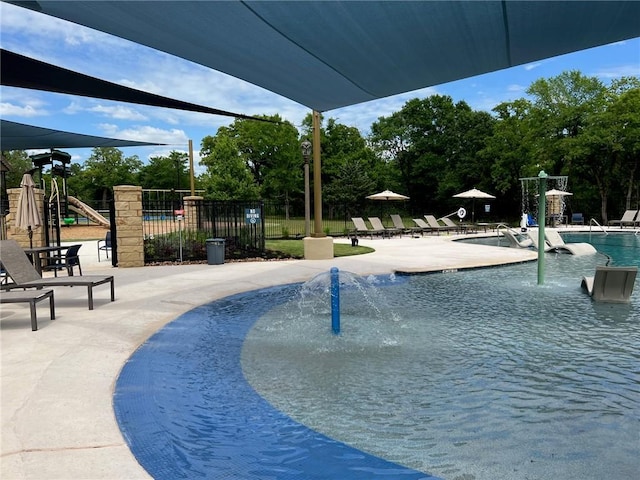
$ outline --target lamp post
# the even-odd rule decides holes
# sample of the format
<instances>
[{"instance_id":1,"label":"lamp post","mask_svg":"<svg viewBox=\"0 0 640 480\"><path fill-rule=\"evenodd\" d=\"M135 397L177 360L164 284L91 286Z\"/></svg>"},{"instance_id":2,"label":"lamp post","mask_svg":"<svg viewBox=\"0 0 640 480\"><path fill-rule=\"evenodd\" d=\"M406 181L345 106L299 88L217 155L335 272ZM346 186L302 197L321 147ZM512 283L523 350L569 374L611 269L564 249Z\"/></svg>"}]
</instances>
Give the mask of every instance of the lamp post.
<instances>
[{"instance_id":1,"label":"lamp post","mask_svg":"<svg viewBox=\"0 0 640 480\"><path fill-rule=\"evenodd\" d=\"M304 160L304 177L305 199L305 237L310 237L310 195L309 172L309 162L312 151L312 143L308 140L304 140L301 145L302 153Z\"/></svg>"}]
</instances>

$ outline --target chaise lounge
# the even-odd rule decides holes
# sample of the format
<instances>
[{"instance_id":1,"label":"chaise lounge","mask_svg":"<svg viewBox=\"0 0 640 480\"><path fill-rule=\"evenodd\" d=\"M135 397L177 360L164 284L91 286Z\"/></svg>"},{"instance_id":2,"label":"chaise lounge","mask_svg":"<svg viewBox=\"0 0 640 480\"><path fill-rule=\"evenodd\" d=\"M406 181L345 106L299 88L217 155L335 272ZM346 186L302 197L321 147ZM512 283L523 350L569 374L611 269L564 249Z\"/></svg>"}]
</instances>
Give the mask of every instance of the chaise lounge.
<instances>
[{"instance_id":1,"label":"chaise lounge","mask_svg":"<svg viewBox=\"0 0 640 480\"><path fill-rule=\"evenodd\" d=\"M0 261L14 283L10 284L7 289L13 289L20 288L24 289L31 288L41 288L55 286L82 286L87 287L88 303L89 310L93 310L94 306L93 297L93 287L104 284L109 283L110 287L111 301L115 301L114 276L96 276L98 275L64 277L42 278L40 274L36 271L23 250L15 240L0 240Z\"/></svg>"},{"instance_id":2,"label":"chaise lounge","mask_svg":"<svg viewBox=\"0 0 640 480\"><path fill-rule=\"evenodd\" d=\"M617 267L597 266L594 277L583 277L581 285L584 290L596 301L619 303L624 303L629 302L634 286L638 268L636 267Z\"/></svg>"}]
</instances>

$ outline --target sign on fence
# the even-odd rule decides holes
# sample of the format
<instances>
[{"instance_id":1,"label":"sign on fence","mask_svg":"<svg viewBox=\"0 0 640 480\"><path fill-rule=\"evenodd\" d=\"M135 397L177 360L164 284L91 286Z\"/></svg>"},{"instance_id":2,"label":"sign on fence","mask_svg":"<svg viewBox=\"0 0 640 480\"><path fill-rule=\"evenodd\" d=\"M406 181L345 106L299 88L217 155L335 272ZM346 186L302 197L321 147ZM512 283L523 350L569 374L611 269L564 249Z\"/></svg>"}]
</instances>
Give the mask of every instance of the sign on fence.
<instances>
[{"instance_id":1,"label":"sign on fence","mask_svg":"<svg viewBox=\"0 0 640 480\"><path fill-rule=\"evenodd\" d=\"M246 208L245 211L245 223L248 224L254 225L260 222L261 209L257 208Z\"/></svg>"}]
</instances>

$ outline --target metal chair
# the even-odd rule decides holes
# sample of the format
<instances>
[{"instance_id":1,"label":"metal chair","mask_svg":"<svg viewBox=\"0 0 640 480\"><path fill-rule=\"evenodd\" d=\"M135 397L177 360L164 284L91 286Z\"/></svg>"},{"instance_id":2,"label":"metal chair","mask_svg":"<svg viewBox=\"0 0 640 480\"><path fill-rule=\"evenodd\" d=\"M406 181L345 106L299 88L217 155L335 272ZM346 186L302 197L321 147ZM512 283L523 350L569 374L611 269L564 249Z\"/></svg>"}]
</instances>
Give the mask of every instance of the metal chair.
<instances>
[{"instance_id":1,"label":"metal chair","mask_svg":"<svg viewBox=\"0 0 640 480\"><path fill-rule=\"evenodd\" d=\"M109 256L109 251L111 250L112 246L111 235L111 231L107 231L106 235L104 240L99 240L98 243L98 260L100 263L100 251L104 251L108 260Z\"/></svg>"},{"instance_id":2,"label":"metal chair","mask_svg":"<svg viewBox=\"0 0 640 480\"><path fill-rule=\"evenodd\" d=\"M56 277L58 270L66 269L68 276L74 276L74 267L78 267L79 275L82 276L81 266L78 252L82 244L76 244L69 247L64 254L56 256L48 256L48 264L41 269L44 271L48 271L53 270Z\"/></svg>"}]
</instances>

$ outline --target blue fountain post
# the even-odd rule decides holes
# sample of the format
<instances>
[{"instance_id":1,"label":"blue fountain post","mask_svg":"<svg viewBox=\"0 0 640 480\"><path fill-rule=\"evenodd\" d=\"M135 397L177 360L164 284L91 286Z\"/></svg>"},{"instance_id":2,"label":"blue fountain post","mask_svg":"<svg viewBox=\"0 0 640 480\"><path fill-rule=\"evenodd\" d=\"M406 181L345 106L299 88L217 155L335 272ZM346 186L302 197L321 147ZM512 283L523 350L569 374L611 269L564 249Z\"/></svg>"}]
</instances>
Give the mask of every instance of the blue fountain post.
<instances>
[{"instance_id":1,"label":"blue fountain post","mask_svg":"<svg viewBox=\"0 0 640 480\"><path fill-rule=\"evenodd\" d=\"M339 269L333 266L330 271L331 277L331 287L330 291L331 297L332 330L333 334L339 335L340 331L340 304L339 281Z\"/></svg>"}]
</instances>

